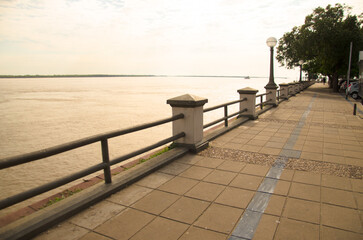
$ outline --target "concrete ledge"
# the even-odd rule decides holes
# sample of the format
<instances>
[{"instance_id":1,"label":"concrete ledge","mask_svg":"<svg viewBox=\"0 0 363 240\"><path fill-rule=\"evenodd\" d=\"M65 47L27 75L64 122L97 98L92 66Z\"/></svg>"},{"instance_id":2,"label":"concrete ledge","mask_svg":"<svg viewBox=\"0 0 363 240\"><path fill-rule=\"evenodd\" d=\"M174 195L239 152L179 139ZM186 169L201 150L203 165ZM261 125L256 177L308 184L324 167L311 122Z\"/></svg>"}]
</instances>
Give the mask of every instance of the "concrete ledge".
<instances>
[{"instance_id":1,"label":"concrete ledge","mask_svg":"<svg viewBox=\"0 0 363 240\"><path fill-rule=\"evenodd\" d=\"M112 180L113 182L109 184L99 183L57 203L36 212L4 227L0 231L0 239L6 239L10 240L15 239L29 239L51 227L96 203L102 200L133 183L145 176L153 172L172 161L184 155L189 151L185 148L175 148L142 164L136 166L113 177Z\"/></svg>"}]
</instances>

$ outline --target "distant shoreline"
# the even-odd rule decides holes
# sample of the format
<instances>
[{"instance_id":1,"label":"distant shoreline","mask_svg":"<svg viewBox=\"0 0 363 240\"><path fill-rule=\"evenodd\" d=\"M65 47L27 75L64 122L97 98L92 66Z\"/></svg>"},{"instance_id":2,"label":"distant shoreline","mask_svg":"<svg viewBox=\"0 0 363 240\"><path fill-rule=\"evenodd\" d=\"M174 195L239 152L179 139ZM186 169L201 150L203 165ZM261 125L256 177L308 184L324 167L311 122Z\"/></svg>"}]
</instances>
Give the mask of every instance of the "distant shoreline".
<instances>
[{"instance_id":1,"label":"distant shoreline","mask_svg":"<svg viewBox=\"0 0 363 240\"><path fill-rule=\"evenodd\" d=\"M268 77L250 76L226 76L206 75L119 75L99 74L90 74L80 75L74 74L76 75L0 75L0 78L83 78L90 77L88 78L99 77L199 77L220 78L240 78L244 79L255 78L266 78ZM275 77L278 78L287 78L285 77Z\"/></svg>"}]
</instances>

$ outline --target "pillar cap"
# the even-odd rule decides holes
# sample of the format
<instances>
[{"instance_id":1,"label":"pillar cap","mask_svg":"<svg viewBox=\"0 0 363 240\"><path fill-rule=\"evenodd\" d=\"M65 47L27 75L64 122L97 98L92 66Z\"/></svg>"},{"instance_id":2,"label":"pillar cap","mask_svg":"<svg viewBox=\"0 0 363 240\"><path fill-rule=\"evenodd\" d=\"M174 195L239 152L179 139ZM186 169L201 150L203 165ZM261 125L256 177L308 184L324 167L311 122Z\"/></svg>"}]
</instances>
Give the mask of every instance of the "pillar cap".
<instances>
[{"instance_id":1,"label":"pillar cap","mask_svg":"<svg viewBox=\"0 0 363 240\"><path fill-rule=\"evenodd\" d=\"M208 99L204 98L189 94L184 94L186 95L183 95L173 98L167 100L167 104L169 104L173 107L174 107L193 108L201 106L208 102Z\"/></svg>"},{"instance_id":2,"label":"pillar cap","mask_svg":"<svg viewBox=\"0 0 363 240\"><path fill-rule=\"evenodd\" d=\"M281 86L285 86L283 87L288 86L289 86L289 83L282 83L278 85Z\"/></svg>"},{"instance_id":3,"label":"pillar cap","mask_svg":"<svg viewBox=\"0 0 363 240\"><path fill-rule=\"evenodd\" d=\"M255 94L259 91L257 89L249 88L251 87L247 87L242 89L237 90L238 93L243 94Z\"/></svg>"}]
</instances>

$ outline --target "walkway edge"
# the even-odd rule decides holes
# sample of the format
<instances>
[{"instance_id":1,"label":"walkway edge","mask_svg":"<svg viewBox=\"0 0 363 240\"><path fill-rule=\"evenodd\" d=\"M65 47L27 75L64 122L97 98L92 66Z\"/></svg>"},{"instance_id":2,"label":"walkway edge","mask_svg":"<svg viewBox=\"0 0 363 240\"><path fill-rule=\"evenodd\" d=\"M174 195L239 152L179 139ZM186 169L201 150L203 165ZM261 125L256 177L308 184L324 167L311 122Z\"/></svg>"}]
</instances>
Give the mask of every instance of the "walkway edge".
<instances>
[{"instance_id":1,"label":"walkway edge","mask_svg":"<svg viewBox=\"0 0 363 240\"><path fill-rule=\"evenodd\" d=\"M0 239L28 239L33 237L52 226L66 219L96 203L106 198L133 183L139 180L145 176L187 153L189 149L183 148L175 148L142 164L138 165L131 169L113 177L113 182L110 184L106 184L102 182L84 190L75 195L65 199L58 203L38 211L6 226L0 230Z\"/></svg>"}]
</instances>

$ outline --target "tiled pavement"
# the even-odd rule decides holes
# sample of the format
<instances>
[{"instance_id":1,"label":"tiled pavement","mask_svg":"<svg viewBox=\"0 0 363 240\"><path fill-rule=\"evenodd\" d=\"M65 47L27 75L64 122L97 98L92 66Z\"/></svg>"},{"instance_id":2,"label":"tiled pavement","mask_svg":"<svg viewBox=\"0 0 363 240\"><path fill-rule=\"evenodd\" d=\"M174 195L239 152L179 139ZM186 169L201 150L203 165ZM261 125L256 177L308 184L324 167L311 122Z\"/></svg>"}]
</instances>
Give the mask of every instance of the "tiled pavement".
<instances>
[{"instance_id":1,"label":"tiled pavement","mask_svg":"<svg viewBox=\"0 0 363 240\"><path fill-rule=\"evenodd\" d=\"M259 193L259 186L267 179L266 175L271 169L271 164L260 162L254 164L254 158L277 158L286 150L298 154L290 161L299 161L299 165L287 163L269 196L267 207L263 210L252 239L363 239L363 183L361 178L363 163L363 120L357 116L352 116L352 106L339 95L331 94L321 85L317 84L260 116L258 120L249 122L213 141L210 147L223 152L233 151L239 154L232 158L222 154L208 157L204 154L185 156L90 208L40 235L35 239L199 239L229 239L247 210L248 206ZM310 104L310 112L306 115L302 126L296 133L296 128ZM348 168L348 173L339 171ZM292 137L295 143L289 145Z\"/></svg>"}]
</instances>

